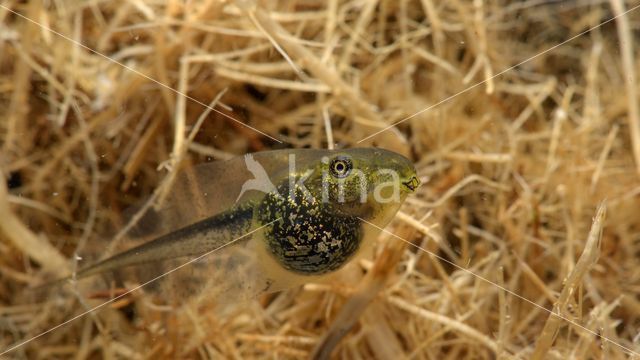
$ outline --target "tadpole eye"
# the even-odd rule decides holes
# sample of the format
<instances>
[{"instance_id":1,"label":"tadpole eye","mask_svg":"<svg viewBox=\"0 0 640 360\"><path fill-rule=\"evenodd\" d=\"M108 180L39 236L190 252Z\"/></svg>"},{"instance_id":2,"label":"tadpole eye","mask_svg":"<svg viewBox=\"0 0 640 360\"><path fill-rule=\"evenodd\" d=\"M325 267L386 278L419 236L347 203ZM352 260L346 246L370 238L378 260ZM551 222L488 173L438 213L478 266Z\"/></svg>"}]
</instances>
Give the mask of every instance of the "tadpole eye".
<instances>
[{"instance_id":1,"label":"tadpole eye","mask_svg":"<svg viewBox=\"0 0 640 360\"><path fill-rule=\"evenodd\" d=\"M331 161L330 166L330 170L333 175L338 178L343 178L348 176L352 168L352 164L350 159L345 157L337 157Z\"/></svg>"}]
</instances>

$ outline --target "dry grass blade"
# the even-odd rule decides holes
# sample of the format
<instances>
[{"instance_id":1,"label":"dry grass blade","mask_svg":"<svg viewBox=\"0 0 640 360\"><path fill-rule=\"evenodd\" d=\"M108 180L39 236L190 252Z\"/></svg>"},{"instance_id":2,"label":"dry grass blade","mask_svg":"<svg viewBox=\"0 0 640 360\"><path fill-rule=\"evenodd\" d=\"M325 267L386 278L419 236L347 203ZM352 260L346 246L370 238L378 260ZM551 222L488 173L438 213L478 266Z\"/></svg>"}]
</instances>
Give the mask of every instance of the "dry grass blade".
<instances>
[{"instance_id":1,"label":"dry grass blade","mask_svg":"<svg viewBox=\"0 0 640 360\"><path fill-rule=\"evenodd\" d=\"M0 222L0 229L6 239L14 246L32 259L49 272L59 277L68 273L68 263L58 250L54 248L48 240L43 237L39 237L30 230L13 212L10 205L7 187L5 183L0 183L0 218L3 218ZM4 177L0 171L0 178Z\"/></svg>"},{"instance_id":2,"label":"dry grass blade","mask_svg":"<svg viewBox=\"0 0 640 360\"><path fill-rule=\"evenodd\" d=\"M575 266L564 282L564 286L560 294L553 307L553 313L549 315L541 334L537 341L535 349L531 357L533 359L544 359L552 345L559 328L563 322L562 318L555 316L555 314L563 315L571 297L576 295L576 291L581 284L586 274L596 263L600 254L602 236L602 232L606 215L606 204L602 203L598 208L583 251Z\"/></svg>"},{"instance_id":3,"label":"dry grass blade","mask_svg":"<svg viewBox=\"0 0 640 360\"><path fill-rule=\"evenodd\" d=\"M334 318L330 326L318 341L311 354L311 359L329 359L334 349L342 339L349 332L359 319L369 305L384 287L386 281L393 270L400 257L406 245L401 242L394 242L392 241L385 246L381 252L376 262L371 270L355 290L355 294L348 298L340 310L339 314Z\"/></svg>"},{"instance_id":4,"label":"dry grass blade","mask_svg":"<svg viewBox=\"0 0 640 360\"><path fill-rule=\"evenodd\" d=\"M616 21L618 30L620 49L625 76L626 92L626 97L628 105L628 120L630 131L633 152L636 162L637 170L640 175L640 109L637 83L634 49L634 40L630 30L629 18L627 14L623 0L611 0L611 4L617 17Z\"/></svg>"}]
</instances>

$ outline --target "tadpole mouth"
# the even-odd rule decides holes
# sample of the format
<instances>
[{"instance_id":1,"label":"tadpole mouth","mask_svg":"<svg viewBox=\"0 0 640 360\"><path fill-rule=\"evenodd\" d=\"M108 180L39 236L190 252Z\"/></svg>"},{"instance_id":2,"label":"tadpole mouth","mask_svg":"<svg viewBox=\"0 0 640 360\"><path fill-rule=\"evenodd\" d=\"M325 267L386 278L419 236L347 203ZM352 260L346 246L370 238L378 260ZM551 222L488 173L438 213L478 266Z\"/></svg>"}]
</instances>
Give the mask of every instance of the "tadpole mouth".
<instances>
[{"instance_id":1,"label":"tadpole mouth","mask_svg":"<svg viewBox=\"0 0 640 360\"><path fill-rule=\"evenodd\" d=\"M420 180L415 176L413 176L409 181L401 183L404 185L411 191L415 191L419 186L420 184Z\"/></svg>"}]
</instances>

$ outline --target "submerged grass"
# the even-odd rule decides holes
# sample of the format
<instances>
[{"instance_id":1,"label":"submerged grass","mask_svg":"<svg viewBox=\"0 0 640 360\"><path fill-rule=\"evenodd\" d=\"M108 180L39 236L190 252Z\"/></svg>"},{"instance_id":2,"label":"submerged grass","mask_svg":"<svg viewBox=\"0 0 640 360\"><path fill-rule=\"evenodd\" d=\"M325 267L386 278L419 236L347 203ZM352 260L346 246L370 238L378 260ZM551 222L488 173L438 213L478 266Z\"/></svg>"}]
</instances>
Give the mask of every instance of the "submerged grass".
<instances>
[{"instance_id":1,"label":"submerged grass","mask_svg":"<svg viewBox=\"0 0 640 360\"><path fill-rule=\"evenodd\" d=\"M27 289L70 272L83 257L94 257L116 247L117 239L103 236L125 227L124 209L155 192L159 197L177 167L271 148L381 146L412 157L424 184L380 237L376 255L348 267L326 283L317 283L236 306L223 316L204 303L174 309L154 303L145 292L134 293L3 355L16 358L175 357L198 358L318 357L365 358L638 358L637 330L640 319L640 270L638 266L640 137L637 72L640 10L636 1L537 1L333 0L158 2L144 0L101 2L3 2L0 7L0 171L6 181L0 181L0 349L8 348L59 324L93 305L82 296L26 302L19 296Z\"/></svg>"}]
</instances>

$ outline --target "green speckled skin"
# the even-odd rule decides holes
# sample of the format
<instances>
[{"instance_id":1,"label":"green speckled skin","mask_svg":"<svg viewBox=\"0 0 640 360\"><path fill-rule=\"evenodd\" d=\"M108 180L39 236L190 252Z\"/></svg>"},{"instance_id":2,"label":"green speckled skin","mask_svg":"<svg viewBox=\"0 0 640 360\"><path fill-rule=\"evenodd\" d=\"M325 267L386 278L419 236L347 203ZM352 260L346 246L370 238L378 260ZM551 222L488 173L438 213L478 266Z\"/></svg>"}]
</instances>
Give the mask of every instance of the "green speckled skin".
<instances>
[{"instance_id":1,"label":"green speckled skin","mask_svg":"<svg viewBox=\"0 0 640 360\"><path fill-rule=\"evenodd\" d=\"M285 269L299 273L318 275L330 272L339 268L353 256L359 247L362 239L362 221L355 216L345 215L336 210L334 205L330 203L324 203L316 198L306 199L302 191L297 189L294 203L289 196L283 197L270 193L260 203L257 209L257 218L260 225L272 223L263 231L268 250ZM281 194L289 194L288 184L282 184L279 188Z\"/></svg>"},{"instance_id":2,"label":"green speckled skin","mask_svg":"<svg viewBox=\"0 0 640 360\"><path fill-rule=\"evenodd\" d=\"M342 151L319 152L320 158L298 169L296 174L287 174L295 180L284 179L276 186L279 192L267 194L257 207L256 217L260 226L276 221L265 229L264 235L268 251L282 267L290 271L306 275L320 275L337 270L349 261L359 249L364 235L362 219L384 226L394 214L407 193L413 191L403 184L413 179L417 181L413 165L404 157L388 151L377 149L354 149ZM392 179L377 171L381 169L392 170L398 174L398 187L401 193L397 202L379 203L372 197L375 187ZM348 161L351 165L351 173L344 177L334 176L331 171L331 164L335 159ZM297 184L303 174L307 174L303 189ZM291 192L289 186L295 183L295 191Z\"/></svg>"}]
</instances>

